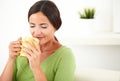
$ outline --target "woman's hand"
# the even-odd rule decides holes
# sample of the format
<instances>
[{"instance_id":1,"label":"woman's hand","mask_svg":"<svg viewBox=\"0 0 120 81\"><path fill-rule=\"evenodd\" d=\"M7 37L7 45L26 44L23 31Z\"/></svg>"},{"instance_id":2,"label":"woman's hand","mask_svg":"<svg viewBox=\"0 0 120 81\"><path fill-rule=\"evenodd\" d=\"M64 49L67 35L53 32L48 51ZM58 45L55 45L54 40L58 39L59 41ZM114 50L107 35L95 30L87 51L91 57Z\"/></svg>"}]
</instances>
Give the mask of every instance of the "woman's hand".
<instances>
[{"instance_id":1,"label":"woman's hand","mask_svg":"<svg viewBox=\"0 0 120 81\"><path fill-rule=\"evenodd\" d=\"M20 43L21 39L20 37L17 41L12 41L9 45L9 59L15 60L17 56L18 56L21 49L21 41Z\"/></svg>"},{"instance_id":2,"label":"woman's hand","mask_svg":"<svg viewBox=\"0 0 120 81\"><path fill-rule=\"evenodd\" d=\"M28 41L25 41L25 43L28 48L24 47L22 47L23 52L28 59L29 61L30 67L32 70L33 71L34 71L38 68L40 67L40 62L41 52L39 43L33 39L32 40L35 46L31 45Z\"/></svg>"}]
</instances>

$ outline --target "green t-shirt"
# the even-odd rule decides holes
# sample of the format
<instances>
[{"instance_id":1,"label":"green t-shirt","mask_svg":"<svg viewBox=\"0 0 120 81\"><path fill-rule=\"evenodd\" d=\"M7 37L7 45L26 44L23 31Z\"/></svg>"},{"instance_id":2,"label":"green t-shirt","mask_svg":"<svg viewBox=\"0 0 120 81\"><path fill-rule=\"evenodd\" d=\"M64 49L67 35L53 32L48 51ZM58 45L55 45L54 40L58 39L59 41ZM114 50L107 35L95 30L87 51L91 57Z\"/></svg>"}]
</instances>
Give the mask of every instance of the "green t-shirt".
<instances>
[{"instance_id":1,"label":"green t-shirt","mask_svg":"<svg viewBox=\"0 0 120 81\"><path fill-rule=\"evenodd\" d=\"M75 63L75 59L73 54L70 48L69 48L65 46L61 46L61 47L57 49L54 53L41 63L40 67L41 67L46 76L48 81L74 81L74 77L75 67L76 66ZM34 76L30 68L28 61L26 57L18 56L16 60L15 66L14 69L13 81L35 81Z\"/></svg>"}]
</instances>

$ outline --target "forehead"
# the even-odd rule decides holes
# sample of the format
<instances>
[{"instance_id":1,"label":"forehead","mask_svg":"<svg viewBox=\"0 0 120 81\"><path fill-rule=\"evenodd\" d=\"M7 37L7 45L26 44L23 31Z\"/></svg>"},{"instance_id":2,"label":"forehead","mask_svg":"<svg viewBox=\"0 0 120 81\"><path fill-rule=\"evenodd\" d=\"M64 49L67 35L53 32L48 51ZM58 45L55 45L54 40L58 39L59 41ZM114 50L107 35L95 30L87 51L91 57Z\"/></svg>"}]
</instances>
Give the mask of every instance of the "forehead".
<instances>
[{"instance_id":1,"label":"forehead","mask_svg":"<svg viewBox=\"0 0 120 81\"><path fill-rule=\"evenodd\" d=\"M47 19L47 15L46 17L42 12L38 12L33 14L32 14L29 19L29 22L37 22L35 21L44 22L49 22L48 17Z\"/></svg>"}]
</instances>

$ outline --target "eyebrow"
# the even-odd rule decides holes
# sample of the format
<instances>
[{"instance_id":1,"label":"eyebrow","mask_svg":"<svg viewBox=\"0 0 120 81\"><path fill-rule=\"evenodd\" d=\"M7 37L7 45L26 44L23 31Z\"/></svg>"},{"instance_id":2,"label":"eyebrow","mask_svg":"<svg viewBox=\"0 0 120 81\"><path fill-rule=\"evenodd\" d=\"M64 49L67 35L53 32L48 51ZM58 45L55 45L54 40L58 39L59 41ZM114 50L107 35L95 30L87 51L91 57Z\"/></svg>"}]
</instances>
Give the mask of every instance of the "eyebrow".
<instances>
[{"instance_id":1,"label":"eyebrow","mask_svg":"<svg viewBox=\"0 0 120 81\"><path fill-rule=\"evenodd\" d=\"M46 23L42 23L39 25L49 25Z\"/></svg>"},{"instance_id":2,"label":"eyebrow","mask_svg":"<svg viewBox=\"0 0 120 81\"><path fill-rule=\"evenodd\" d=\"M42 24L38 24L41 25L49 25L46 23L40 23ZM35 25L34 23L30 23L30 24Z\"/></svg>"},{"instance_id":3,"label":"eyebrow","mask_svg":"<svg viewBox=\"0 0 120 81\"><path fill-rule=\"evenodd\" d=\"M35 25L34 23L30 23L30 24Z\"/></svg>"}]
</instances>

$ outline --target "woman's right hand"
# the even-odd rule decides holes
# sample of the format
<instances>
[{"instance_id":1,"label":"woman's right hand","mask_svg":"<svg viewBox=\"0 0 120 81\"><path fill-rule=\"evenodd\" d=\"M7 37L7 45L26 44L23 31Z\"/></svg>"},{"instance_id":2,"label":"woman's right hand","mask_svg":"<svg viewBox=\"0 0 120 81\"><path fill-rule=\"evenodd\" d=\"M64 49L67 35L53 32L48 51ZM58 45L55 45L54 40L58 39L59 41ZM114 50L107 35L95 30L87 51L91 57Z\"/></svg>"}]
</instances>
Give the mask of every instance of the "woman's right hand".
<instances>
[{"instance_id":1,"label":"woman's right hand","mask_svg":"<svg viewBox=\"0 0 120 81\"><path fill-rule=\"evenodd\" d=\"M11 59L15 60L17 56L18 56L21 49L21 42L20 42L22 38L20 38L16 41L12 41L9 45L9 59Z\"/></svg>"}]
</instances>

